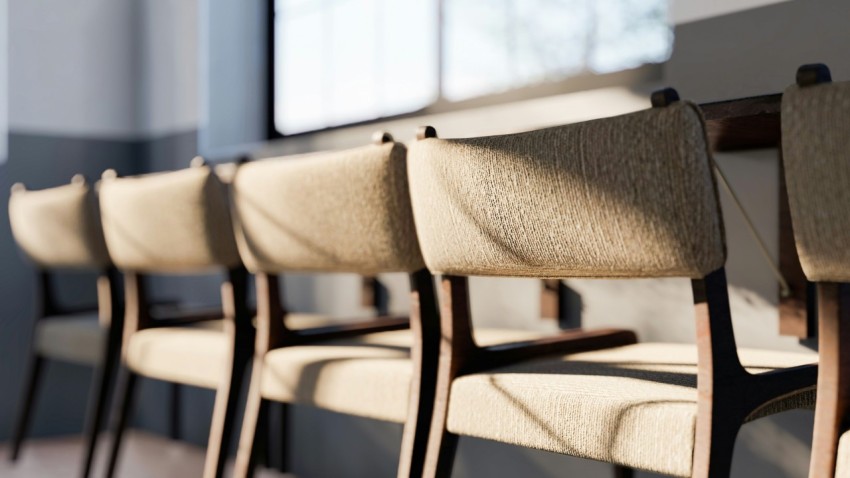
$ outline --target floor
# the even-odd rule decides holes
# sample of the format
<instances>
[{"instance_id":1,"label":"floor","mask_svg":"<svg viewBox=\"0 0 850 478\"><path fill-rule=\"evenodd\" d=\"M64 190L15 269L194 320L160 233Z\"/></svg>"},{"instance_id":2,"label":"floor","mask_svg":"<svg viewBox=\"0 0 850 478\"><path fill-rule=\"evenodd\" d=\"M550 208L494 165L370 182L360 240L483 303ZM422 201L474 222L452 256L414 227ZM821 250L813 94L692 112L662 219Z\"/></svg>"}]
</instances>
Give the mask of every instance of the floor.
<instances>
[{"instance_id":1,"label":"floor","mask_svg":"<svg viewBox=\"0 0 850 478\"><path fill-rule=\"evenodd\" d=\"M183 477L200 476L203 466L204 457L202 448L142 432L132 430L127 432L126 438L116 474L118 478ZM79 476L82 456L82 439L78 436L33 440L26 443L17 462L13 464L8 461L8 444L0 444L0 477L7 478L69 478ZM95 471L92 476L102 476L109 440L102 440ZM294 475L284 474L259 468L255 476L259 478L294 478Z\"/></svg>"}]
</instances>

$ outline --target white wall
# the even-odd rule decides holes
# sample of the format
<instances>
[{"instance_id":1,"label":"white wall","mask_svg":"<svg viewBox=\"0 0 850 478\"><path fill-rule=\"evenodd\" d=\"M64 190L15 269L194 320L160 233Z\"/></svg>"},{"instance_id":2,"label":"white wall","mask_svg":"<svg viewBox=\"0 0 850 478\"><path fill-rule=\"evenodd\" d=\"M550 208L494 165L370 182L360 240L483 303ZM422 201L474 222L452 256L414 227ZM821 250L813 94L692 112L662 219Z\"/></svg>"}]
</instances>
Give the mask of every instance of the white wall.
<instances>
[{"instance_id":1,"label":"white wall","mask_svg":"<svg viewBox=\"0 0 850 478\"><path fill-rule=\"evenodd\" d=\"M265 24L266 0L245 0L237 2L222 0L199 0L201 16L200 33L201 40L200 59L202 66L202 76L199 84L202 98L199 146L204 154L213 154L225 147L265 140L264 118L265 106L265 75L266 29Z\"/></svg>"},{"instance_id":2,"label":"white wall","mask_svg":"<svg viewBox=\"0 0 850 478\"><path fill-rule=\"evenodd\" d=\"M709 1L703 0L671 0L670 17L672 23L676 25L694 21L718 16L782 2L790 0L713 0Z\"/></svg>"},{"instance_id":3,"label":"white wall","mask_svg":"<svg viewBox=\"0 0 850 478\"><path fill-rule=\"evenodd\" d=\"M197 129L199 117L199 8L197 0L145 0L137 4L138 14L136 19L139 23L136 41L138 45L137 64L139 82L136 94L136 129L143 137L158 137Z\"/></svg>"},{"instance_id":4,"label":"white wall","mask_svg":"<svg viewBox=\"0 0 850 478\"><path fill-rule=\"evenodd\" d=\"M9 130L45 135L128 140L153 138L196 129L198 122L198 2L194 0L80 0L72 2L58 2L47 0L2 0L9 3L9 37L9 90L15 93L9 97Z\"/></svg>"},{"instance_id":5,"label":"white wall","mask_svg":"<svg viewBox=\"0 0 850 478\"><path fill-rule=\"evenodd\" d=\"M132 2L108 0L79 0L72 2L58 2L47 0L9 0L9 91L9 129L13 131L107 138L123 138L137 136L134 108L137 80L134 67L136 52L134 38L135 29Z\"/></svg>"},{"instance_id":6,"label":"white wall","mask_svg":"<svg viewBox=\"0 0 850 478\"><path fill-rule=\"evenodd\" d=\"M6 161L8 149L8 130L7 124L8 110L8 90L7 86L8 68L8 7L7 0L0 0L0 165Z\"/></svg>"}]
</instances>

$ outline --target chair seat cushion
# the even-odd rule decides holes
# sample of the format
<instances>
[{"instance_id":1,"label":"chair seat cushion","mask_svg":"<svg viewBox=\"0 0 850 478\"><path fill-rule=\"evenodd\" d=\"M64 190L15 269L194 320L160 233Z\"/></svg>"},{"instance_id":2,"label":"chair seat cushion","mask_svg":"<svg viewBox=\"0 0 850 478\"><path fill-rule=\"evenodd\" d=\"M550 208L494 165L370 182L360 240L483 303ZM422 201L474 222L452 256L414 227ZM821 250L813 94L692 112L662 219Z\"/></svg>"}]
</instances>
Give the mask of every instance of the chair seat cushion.
<instances>
[{"instance_id":1,"label":"chair seat cushion","mask_svg":"<svg viewBox=\"0 0 850 478\"><path fill-rule=\"evenodd\" d=\"M278 401L305 404L337 412L399 423L406 422L408 408L409 392L413 370L409 349L413 339L409 329L370 334L350 339L329 342L319 345L296 346L273 350L266 355L261 388L263 397ZM483 345L533 339L546 335L538 332L498 329L476 329L476 340Z\"/></svg>"},{"instance_id":2,"label":"chair seat cushion","mask_svg":"<svg viewBox=\"0 0 850 478\"><path fill-rule=\"evenodd\" d=\"M838 446L836 467L835 478L850 478L850 432L845 432L840 437Z\"/></svg>"},{"instance_id":3,"label":"chair seat cushion","mask_svg":"<svg viewBox=\"0 0 850 478\"><path fill-rule=\"evenodd\" d=\"M220 380L229 372L230 340L224 332L224 320L211 320L195 323L190 326L153 328L143 330L133 334L127 346L126 360L131 369L142 375L162 380L206 388L217 388ZM323 326L336 323L334 319L315 314L291 313L286 318L288 326L297 329Z\"/></svg>"},{"instance_id":4,"label":"chair seat cushion","mask_svg":"<svg viewBox=\"0 0 850 478\"><path fill-rule=\"evenodd\" d=\"M677 476L691 476L697 410L696 365L697 353L694 345L645 343L530 362L457 378L451 390L447 429L454 433L607 462ZM816 362L815 354L743 350L739 352L742 363L753 373ZM790 409L814 406L814 391L808 391L773 402L754 414L750 419Z\"/></svg>"},{"instance_id":5,"label":"chair seat cushion","mask_svg":"<svg viewBox=\"0 0 850 478\"><path fill-rule=\"evenodd\" d=\"M223 330L224 320L213 320L196 323L190 326L160 327L141 330L133 334L126 345L126 363L135 372L144 376L177 383L215 389L228 371L228 359L232 345Z\"/></svg>"},{"instance_id":6,"label":"chair seat cushion","mask_svg":"<svg viewBox=\"0 0 850 478\"><path fill-rule=\"evenodd\" d=\"M39 321L35 331L35 349L38 354L48 358L89 365L93 365L99 363L103 352L106 329L99 323L96 311L91 313L46 318Z\"/></svg>"}]
</instances>

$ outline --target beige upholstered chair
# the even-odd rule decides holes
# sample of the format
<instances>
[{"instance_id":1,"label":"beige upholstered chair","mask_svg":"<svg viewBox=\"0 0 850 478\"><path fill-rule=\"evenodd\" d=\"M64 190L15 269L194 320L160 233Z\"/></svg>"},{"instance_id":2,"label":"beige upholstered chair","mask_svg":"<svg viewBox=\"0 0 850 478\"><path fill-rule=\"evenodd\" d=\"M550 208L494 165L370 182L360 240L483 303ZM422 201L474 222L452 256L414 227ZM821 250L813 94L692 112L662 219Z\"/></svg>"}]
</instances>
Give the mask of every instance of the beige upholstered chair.
<instances>
[{"instance_id":1,"label":"beige upholstered chair","mask_svg":"<svg viewBox=\"0 0 850 478\"><path fill-rule=\"evenodd\" d=\"M120 313L120 301L116 294L116 275L105 246L94 192L82 176L75 176L70 185L37 191L27 191L21 183L14 185L9 203L9 215L14 239L37 268L38 280L39 309L36 313L29 369L13 436L10 458L14 461L18 456L32 413L44 360L51 359L93 366L96 370L92 386L86 425L83 476L88 476L101 423L108 408L107 401L120 351L122 317ZM73 310L60 305L53 283L52 274L62 269L77 269L97 272L98 308Z\"/></svg>"},{"instance_id":2,"label":"beige upholstered chair","mask_svg":"<svg viewBox=\"0 0 850 478\"><path fill-rule=\"evenodd\" d=\"M409 175L414 215L425 262L432 272L442 274L442 337L437 394L424 477L449 476L458 435L472 436L617 464L619 476L631 476L631 467L675 476L728 477L735 436L743 422L811 403L815 366L777 370L813 362L812 355L737 349L732 330L724 268L726 256L723 225L701 113L694 104L679 101L673 89L652 96L656 108L622 116L504 136L440 140L431 127L424 130L409 152ZM692 279L697 329L696 345L640 343L600 351L532 357L508 357L500 362L483 356L471 336L466 275L610 278L685 277Z\"/></svg>"},{"instance_id":3,"label":"beige upholstered chair","mask_svg":"<svg viewBox=\"0 0 850 478\"><path fill-rule=\"evenodd\" d=\"M252 379L240 443L235 476L244 477L250 472L256 426L265 401L305 404L337 412L404 424L398 476L420 477L433 399L439 334L432 276L424 267L412 219L407 181L406 148L386 134L376 134L376 144L346 151L260 161L241 166L233 183L240 251L248 268L257 275L258 331ZM333 272L354 272L369 275L385 272L406 272L410 274L411 291L410 330L396 330L362 335L366 331L380 330L381 324L362 323L340 328L336 340L301 346L323 331L297 331L275 319L283 314L277 282L278 274L291 271ZM537 338L538 333L484 329L481 339L488 343ZM324 331L323 338L333 338L335 334Z\"/></svg>"},{"instance_id":4,"label":"beige upholstered chair","mask_svg":"<svg viewBox=\"0 0 850 478\"><path fill-rule=\"evenodd\" d=\"M233 233L225 187L211 170L201 162L193 161L193 167L180 171L117 179L112 171L105 173L100 187L100 201L104 234L111 258L125 276L126 308L122 356L125 372L121 385L108 476L114 475L123 432L126 426L137 377L141 376L209 389L217 390L204 473L205 477L221 477L233 424L237 398L246 365L252 353L254 331L246 300L247 273L239 258ZM211 313L162 318L153 318L143 276L150 273L189 275L219 271L224 274L221 290L222 309Z\"/></svg>"},{"instance_id":5,"label":"beige upholstered chair","mask_svg":"<svg viewBox=\"0 0 850 478\"><path fill-rule=\"evenodd\" d=\"M850 243L850 167L850 82L831 83L829 69L824 65L805 65L797 71L797 84L785 89L782 100L782 143L785 177L796 245L802 268L808 279L816 284L820 365L810 478L850 477L850 364L847 360L850 343L850 255L847 248Z\"/></svg>"}]
</instances>

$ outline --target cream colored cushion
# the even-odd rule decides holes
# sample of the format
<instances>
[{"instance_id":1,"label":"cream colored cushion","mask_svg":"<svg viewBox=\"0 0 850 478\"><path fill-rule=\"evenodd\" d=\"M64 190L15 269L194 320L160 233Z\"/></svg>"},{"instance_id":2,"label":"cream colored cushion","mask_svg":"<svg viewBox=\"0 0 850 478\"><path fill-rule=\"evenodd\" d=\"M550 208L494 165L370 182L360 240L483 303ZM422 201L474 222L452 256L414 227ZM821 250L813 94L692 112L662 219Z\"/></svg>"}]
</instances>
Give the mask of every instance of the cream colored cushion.
<instances>
[{"instance_id":1,"label":"cream colored cushion","mask_svg":"<svg viewBox=\"0 0 850 478\"><path fill-rule=\"evenodd\" d=\"M326 344L289 347L274 350L266 355L261 387L263 396L277 401L306 404L337 412L400 423L406 422L410 387L413 368L409 353L413 334L408 330L377 333ZM539 333L513 330L483 329L476 331L476 340L483 345L533 339L543 336Z\"/></svg>"},{"instance_id":2,"label":"cream colored cushion","mask_svg":"<svg viewBox=\"0 0 850 478\"><path fill-rule=\"evenodd\" d=\"M229 371L228 359L232 345L231 341L224 332L224 320L210 320L183 327L162 327L142 330L132 335L126 347L126 362L132 370L145 376L167 381L209 388L216 388L219 382ZM321 315L309 314L289 314L286 319L287 325L294 329L317 327L332 324L334 320Z\"/></svg>"},{"instance_id":3,"label":"cream colored cushion","mask_svg":"<svg viewBox=\"0 0 850 478\"><path fill-rule=\"evenodd\" d=\"M673 105L616 117L510 135L463 139L423 139L410 146L408 169L414 216L421 246L428 268L435 273L537 277L605 277L674 276L701 277L723 266L725 259L723 227L701 113L695 105L683 101Z\"/></svg>"},{"instance_id":4,"label":"cream colored cushion","mask_svg":"<svg viewBox=\"0 0 850 478\"><path fill-rule=\"evenodd\" d=\"M126 345L125 360L130 369L144 376L172 382L213 389L217 388L220 381L229 371L228 360L231 353L232 343L227 334L223 333L223 320L214 320L199 323L193 326L179 327L160 327L142 330L133 334Z\"/></svg>"},{"instance_id":5,"label":"cream colored cushion","mask_svg":"<svg viewBox=\"0 0 850 478\"><path fill-rule=\"evenodd\" d=\"M581 457L625 465L640 469L677 476L689 476L691 472L697 407L696 374L696 349L694 345L645 343L601 351L584 353L530 362L485 373L463 376L454 382L450 397L448 428L450 432ZM752 373L815 362L816 354L807 354L746 350L740 350L741 360ZM814 407L814 392L809 392L776 402L751 418L792 408Z\"/></svg>"},{"instance_id":6,"label":"cream colored cushion","mask_svg":"<svg viewBox=\"0 0 850 478\"><path fill-rule=\"evenodd\" d=\"M804 87L792 86L785 90L782 101L782 145L785 176L796 244L801 264L810 281L850 281L850 215L850 127L850 82Z\"/></svg>"},{"instance_id":7,"label":"cream colored cushion","mask_svg":"<svg viewBox=\"0 0 850 478\"><path fill-rule=\"evenodd\" d=\"M100 201L106 242L114 262L121 269L154 272L190 272L222 267L230 267L240 264L235 243L224 186L208 167L194 167L180 171L125 178L103 179L100 191Z\"/></svg>"},{"instance_id":8,"label":"cream colored cushion","mask_svg":"<svg viewBox=\"0 0 850 478\"><path fill-rule=\"evenodd\" d=\"M250 270L276 273L295 270L308 271L373 273L384 272L411 272L424 267L413 223L407 180L406 149L400 142L366 146L351 150L259 161L240 166L233 183L233 193L240 231L240 252Z\"/></svg>"},{"instance_id":9,"label":"cream colored cushion","mask_svg":"<svg viewBox=\"0 0 850 478\"><path fill-rule=\"evenodd\" d=\"M35 331L35 348L37 353L48 358L57 359L75 363L91 365L97 364L101 359L106 333L106 329L100 325L96 313L56 317L49 317L38 321Z\"/></svg>"},{"instance_id":10,"label":"cream colored cushion","mask_svg":"<svg viewBox=\"0 0 850 478\"><path fill-rule=\"evenodd\" d=\"M850 432L846 432L840 436L837 454L837 458L835 478L850 478Z\"/></svg>"},{"instance_id":11,"label":"cream colored cushion","mask_svg":"<svg viewBox=\"0 0 850 478\"><path fill-rule=\"evenodd\" d=\"M93 192L88 185L76 183L38 191L17 190L12 193L9 203L9 217L14 238L19 245L30 258L39 265L47 267L98 268L107 267L110 262L103 236L96 200Z\"/></svg>"}]
</instances>

